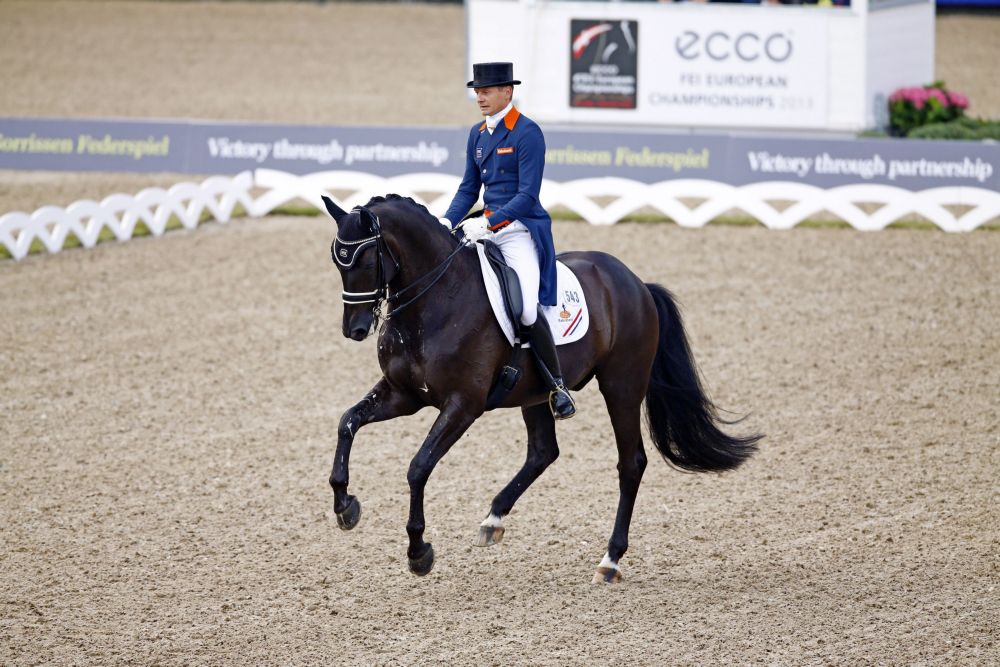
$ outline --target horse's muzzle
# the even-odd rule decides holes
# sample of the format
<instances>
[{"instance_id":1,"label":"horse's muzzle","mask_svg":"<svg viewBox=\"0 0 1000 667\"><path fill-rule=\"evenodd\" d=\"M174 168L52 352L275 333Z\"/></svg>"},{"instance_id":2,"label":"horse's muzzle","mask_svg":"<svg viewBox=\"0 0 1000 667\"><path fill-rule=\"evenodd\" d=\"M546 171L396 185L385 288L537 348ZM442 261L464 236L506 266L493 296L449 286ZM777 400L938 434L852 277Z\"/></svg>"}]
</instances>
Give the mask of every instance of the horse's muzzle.
<instances>
[{"instance_id":1,"label":"horse's muzzle","mask_svg":"<svg viewBox=\"0 0 1000 667\"><path fill-rule=\"evenodd\" d=\"M356 341L363 341L368 335L374 319L371 311L363 311L350 317L345 313L342 330L345 337L350 338Z\"/></svg>"}]
</instances>

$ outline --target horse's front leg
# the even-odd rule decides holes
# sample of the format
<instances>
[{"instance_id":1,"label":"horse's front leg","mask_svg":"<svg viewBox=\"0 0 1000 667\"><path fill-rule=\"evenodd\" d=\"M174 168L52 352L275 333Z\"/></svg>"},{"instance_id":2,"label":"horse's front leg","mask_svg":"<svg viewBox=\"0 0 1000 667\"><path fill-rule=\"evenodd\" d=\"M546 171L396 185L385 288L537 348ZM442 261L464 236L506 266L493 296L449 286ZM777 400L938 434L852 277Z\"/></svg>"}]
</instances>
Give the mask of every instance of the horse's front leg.
<instances>
[{"instance_id":1,"label":"horse's front leg","mask_svg":"<svg viewBox=\"0 0 1000 667\"><path fill-rule=\"evenodd\" d=\"M423 541L425 526L423 504L425 484L440 460L483 411L481 407L477 409L469 407L463 400L449 400L442 409L430 432L411 462L407 476L411 497L409 518L406 528L409 539L409 546L407 552L410 570L417 575L424 575L431 571L433 564L434 556L431 544Z\"/></svg>"},{"instance_id":2,"label":"horse's front leg","mask_svg":"<svg viewBox=\"0 0 1000 667\"><path fill-rule=\"evenodd\" d=\"M339 527L345 530L350 530L359 522L361 509L359 501L347 492L349 477L349 459L354 438L359 429L367 424L412 414L421 408L423 404L416 402L411 396L392 387L383 377L361 400L343 414L338 430L338 441L332 470L329 481L334 493L334 507Z\"/></svg>"}]
</instances>

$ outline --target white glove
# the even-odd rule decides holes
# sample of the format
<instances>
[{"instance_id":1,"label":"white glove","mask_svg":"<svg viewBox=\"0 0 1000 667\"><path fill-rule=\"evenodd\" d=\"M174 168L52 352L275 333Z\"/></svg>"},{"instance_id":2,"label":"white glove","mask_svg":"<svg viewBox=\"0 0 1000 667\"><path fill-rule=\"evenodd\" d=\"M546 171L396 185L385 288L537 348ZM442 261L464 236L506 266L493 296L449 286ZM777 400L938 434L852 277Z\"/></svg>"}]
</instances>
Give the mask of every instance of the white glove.
<instances>
[{"instance_id":1,"label":"white glove","mask_svg":"<svg viewBox=\"0 0 1000 667\"><path fill-rule=\"evenodd\" d=\"M450 221L446 218L438 218L438 221L443 225L450 231L452 230L452 225Z\"/></svg>"},{"instance_id":2,"label":"white glove","mask_svg":"<svg viewBox=\"0 0 1000 667\"><path fill-rule=\"evenodd\" d=\"M466 237L470 242L474 242L487 236L491 233L489 229L489 224L485 216L481 216L466 220L462 225Z\"/></svg>"}]
</instances>

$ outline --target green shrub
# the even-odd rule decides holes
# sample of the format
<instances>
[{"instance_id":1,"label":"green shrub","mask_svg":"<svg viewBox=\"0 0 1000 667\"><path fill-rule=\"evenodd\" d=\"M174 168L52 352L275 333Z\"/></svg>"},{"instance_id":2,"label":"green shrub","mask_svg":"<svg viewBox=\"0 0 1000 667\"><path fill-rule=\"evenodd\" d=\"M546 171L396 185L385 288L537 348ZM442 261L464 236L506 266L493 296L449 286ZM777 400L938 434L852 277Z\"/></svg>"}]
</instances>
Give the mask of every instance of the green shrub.
<instances>
[{"instance_id":1,"label":"green shrub","mask_svg":"<svg viewBox=\"0 0 1000 667\"><path fill-rule=\"evenodd\" d=\"M977 140L976 131L955 122L948 123L933 123L914 128L906 135L908 138L919 139L942 140Z\"/></svg>"},{"instance_id":2,"label":"green shrub","mask_svg":"<svg viewBox=\"0 0 1000 667\"><path fill-rule=\"evenodd\" d=\"M888 99L890 126L890 133L895 136L909 136L911 131L923 125L948 123L962 117L968 105L968 99L960 93L948 91L943 82L935 82L926 86L897 89Z\"/></svg>"},{"instance_id":3,"label":"green shrub","mask_svg":"<svg viewBox=\"0 0 1000 667\"><path fill-rule=\"evenodd\" d=\"M990 139L997 141L1000 141L1000 122L996 121L984 122L976 131L977 137L979 140Z\"/></svg>"},{"instance_id":4,"label":"green shrub","mask_svg":"<svg viewBox=\"0 0 1000 667\"><path fill-rule=\"evenodd\" d=\"M1000 141L1000 122L963 117L947 123L934 123L915 128L906 135L908 138L938 140L979 140L990 139Z\"/></svg>"}]
</instances>

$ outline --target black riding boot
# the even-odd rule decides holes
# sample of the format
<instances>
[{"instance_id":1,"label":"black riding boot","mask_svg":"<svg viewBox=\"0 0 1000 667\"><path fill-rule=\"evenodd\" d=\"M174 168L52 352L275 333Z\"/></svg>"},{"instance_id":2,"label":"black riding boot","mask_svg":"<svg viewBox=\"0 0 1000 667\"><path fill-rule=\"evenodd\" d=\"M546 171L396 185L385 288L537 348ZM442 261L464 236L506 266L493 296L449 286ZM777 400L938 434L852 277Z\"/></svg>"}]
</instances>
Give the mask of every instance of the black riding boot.
<instances>
[{"instance_id":1,"label":"black riding boot","mask_svg":"<svg viewBox=\"0 0 1000 667\"><path fill-rule=\"evenodd\" d=\"M574 402L564 383L554 341L547 322L540 313L535 323L529 327L524 327L538 366L550 388L549 403L550 410L556 419L567 419L573 416L576 411Z\"/></svg>"}]
</instances>

